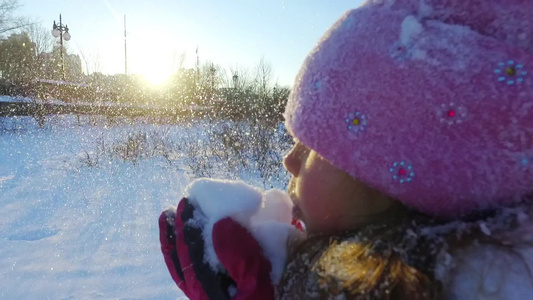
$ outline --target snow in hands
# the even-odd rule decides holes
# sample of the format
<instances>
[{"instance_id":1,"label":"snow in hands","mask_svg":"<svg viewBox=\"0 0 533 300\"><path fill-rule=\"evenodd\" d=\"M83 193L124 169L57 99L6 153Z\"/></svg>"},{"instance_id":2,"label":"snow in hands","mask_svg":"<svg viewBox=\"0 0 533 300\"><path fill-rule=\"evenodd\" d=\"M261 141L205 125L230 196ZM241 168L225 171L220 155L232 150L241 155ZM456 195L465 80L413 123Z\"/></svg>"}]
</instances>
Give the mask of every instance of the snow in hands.
<instances>
[{"instance_id":1,"label":"snow in hands","mask_svg":"<svg viewBox=\"0 0 533 300\"><path fill-rule=\"evenodd\" d=\"M289 238L297 237L300 233L291 223L292 219L292 209L293 205L287 194L281 190L273 189L265 191L249 185L242 181L232 181L202 178L194 181L186 187L185 191L187 199L198 208L195 212L193 220L189 221L191 226L203 227L203 236L205 247L205 261L217 272L225 270L217 256L213 247L212 236L213 225L218 221L227 217L231 217L250 232L258 242L263 250L263 254L270 262L272 266L271 279L274 284L279 283L288 254L287 243Z\"/></svg>"}]
</instances>

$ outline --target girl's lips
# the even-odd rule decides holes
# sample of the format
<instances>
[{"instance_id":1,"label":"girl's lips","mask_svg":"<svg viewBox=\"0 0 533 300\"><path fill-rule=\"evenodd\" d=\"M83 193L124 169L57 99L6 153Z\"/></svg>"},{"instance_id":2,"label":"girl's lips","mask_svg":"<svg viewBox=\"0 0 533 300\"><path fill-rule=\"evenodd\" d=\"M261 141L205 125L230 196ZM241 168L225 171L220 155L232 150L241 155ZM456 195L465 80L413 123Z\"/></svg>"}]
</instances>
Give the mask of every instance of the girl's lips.
<instances>
[{"instance_id":1,"label":"girl's lips","mask_svg":"<svg viewBox=\"0 0 533 300\"><path fill-rule=\"evenodd\" d=\"M297 229L301 231L301 232L305 232L305 228L303 222L302 222L298 219L293 217L291 224L292 225Z\"/></svg>"}]
</instances>

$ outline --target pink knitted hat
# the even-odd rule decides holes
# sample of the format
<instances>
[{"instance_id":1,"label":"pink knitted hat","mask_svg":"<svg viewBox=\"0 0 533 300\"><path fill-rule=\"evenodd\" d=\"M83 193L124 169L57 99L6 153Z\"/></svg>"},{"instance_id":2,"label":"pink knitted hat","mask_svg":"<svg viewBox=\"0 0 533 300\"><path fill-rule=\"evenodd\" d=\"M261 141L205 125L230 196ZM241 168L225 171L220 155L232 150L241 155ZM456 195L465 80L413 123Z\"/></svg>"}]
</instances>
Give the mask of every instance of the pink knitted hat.
<instances>
[{"instance_id":1,"label":"pink knitted hat","mask_svg":"<svg viewBox=\"0 0 533 300\"><path fill-rule=\"evenodd\" d=\"M354 177L411 207L434 216L453 217L477 210L516 201L533 192L533 0L373 0L345 14L324 36L307 58L297 78L285 114L287 129L299 140Z\"/></svg>"}]
</instances>

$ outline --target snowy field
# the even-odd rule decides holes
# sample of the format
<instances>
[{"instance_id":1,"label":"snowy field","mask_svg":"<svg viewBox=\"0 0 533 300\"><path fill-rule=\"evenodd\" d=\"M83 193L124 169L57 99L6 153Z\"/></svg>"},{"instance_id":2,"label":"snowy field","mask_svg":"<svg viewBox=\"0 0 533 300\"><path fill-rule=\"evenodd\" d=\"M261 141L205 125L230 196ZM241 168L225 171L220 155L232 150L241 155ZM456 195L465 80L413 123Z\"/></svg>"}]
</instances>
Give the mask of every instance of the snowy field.
<instances>
[{"instance_id":1,"label":"snowy field","mask_svg":"<svg viewBox=\"0 0 533 300\"><path fill-rule=\"evenodd\" d=\"M172 158L153 155L133 162L100 153L95 149L112 143L135 131L163 130L167 140L178 140L186 129L177 125L149 125L145 124L109 126L84 117L79 124L75 116L55 116L47 118L45 128L39 128L33 118L0 118L0 299L185 299L167 272L159 247L157 220L161 211L170 205L175 205L182 195L184 188L194 177L179 153L174 153ZM187 128L200 136L205 128ZM252 174L247 182L260 184ZM277 180L272 186L283 188Z\"/></svg>"}]
</instances>

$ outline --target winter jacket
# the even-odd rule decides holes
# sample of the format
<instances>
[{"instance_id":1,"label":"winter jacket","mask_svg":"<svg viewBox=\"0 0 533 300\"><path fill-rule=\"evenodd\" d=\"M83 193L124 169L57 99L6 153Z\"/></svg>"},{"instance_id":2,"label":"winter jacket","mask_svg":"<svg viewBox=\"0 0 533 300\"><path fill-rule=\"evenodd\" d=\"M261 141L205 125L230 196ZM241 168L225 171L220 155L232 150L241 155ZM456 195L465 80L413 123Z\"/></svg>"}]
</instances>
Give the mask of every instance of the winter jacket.
<instances>
[{"instance_id":1,"label":"winter jacket","mask_svg":"<svg viewBox=\"0 0 533 300\"><path fill-rule=\"evenodd\" d=\"M409 265L428 274L439 287L438 292L433 299L442 300L533 300L533 219L521 208L501 211L489 218L483 218L467 221L458 221L446 223L402 226L392 226L384 230L388 245L377 245L376 247L399 253ZM341 255L351 244L364 242L366 234L359 232L352 232L338 236L323 238L314 238L304 241L289 260L278 290L278 299L387 299L378 293L387 293L387 287L373 294L364 296L355 296L330 279L334 278L340 282L349 280L351 269L347 267L346 259L328 259L328 271L318 265L325 252Z\"/></svg>"},{"instance_id":2,"label":"winter jacket","mask_svg":"<svg viewBox=\"0 0 533 300\"><path fill-rule=\"evenodd\" d=\"M495 233L494 237L501 245L481 243L475 243L463 248L453 250L448 258L441 259L438 264L448 269L441 276L446 300L461 300L465 299L476 300L520 300L533 299L533 220L528 220L519 227L513 230Z\"/></svg>"}]
</instances>

